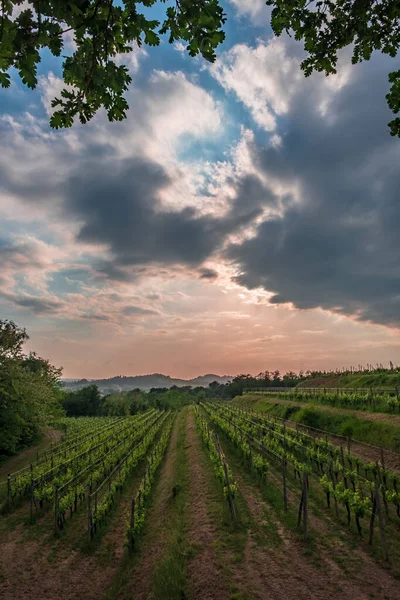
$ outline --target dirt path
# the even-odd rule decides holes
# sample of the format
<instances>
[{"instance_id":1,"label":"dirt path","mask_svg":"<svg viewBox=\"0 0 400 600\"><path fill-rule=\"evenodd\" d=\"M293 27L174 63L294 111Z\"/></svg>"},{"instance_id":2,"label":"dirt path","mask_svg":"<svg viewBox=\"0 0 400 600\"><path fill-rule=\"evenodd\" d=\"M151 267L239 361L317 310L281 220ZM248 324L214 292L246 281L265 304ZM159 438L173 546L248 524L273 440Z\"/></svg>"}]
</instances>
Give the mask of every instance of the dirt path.
<instances>
[{"instance_id":1,"label":"dirt path","mask_svg":"<svg viewBox=\"0 0 400 600\"><path fill-rule=\"evenodd\" d=\"M230 596L221 569L217 563L214 545L217 535L216 527L211 518L207 508L209 490L207 473L205 469L201 440L196 429L193 409L189 413L186 425L186 436L189 459L190 480L189 495L189 526L188 537L191 548L195 550L195 555L188 561L188 587L191 600L229 600Z\"/></svg>"}]
</instances>

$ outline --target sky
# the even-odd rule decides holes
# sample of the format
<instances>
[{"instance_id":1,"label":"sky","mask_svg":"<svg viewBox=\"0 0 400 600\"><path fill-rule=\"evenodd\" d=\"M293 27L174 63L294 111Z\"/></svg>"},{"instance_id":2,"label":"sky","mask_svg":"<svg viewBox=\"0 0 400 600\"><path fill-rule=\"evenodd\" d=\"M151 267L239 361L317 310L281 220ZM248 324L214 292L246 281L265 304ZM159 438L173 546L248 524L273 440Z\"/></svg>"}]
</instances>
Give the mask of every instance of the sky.
<instances>
[{"instance_id":1,"label":"sky","mask_svg":"<svg viewBox=\"0 0 400 600\"><path fill-rule=\"evenodd\" d=\"M389 135L387 124L392 117L384 99L389 87L387 74L396 67L394 59L375 53L369 62L351 66L351 49L341 52L337 76L315 74L305 79L299 65L304 55L301 43L286 35L273 37L269 24L270 12L262 0L226 0L223 5L227 14L226 37L214 64L189 56L181 43L142 47L124 59L134 80L126 97L130 106L127 120L110 124L102 110L90 123L59 131L50 130L51 100L63 87L60 61L45 53L42 58L38 88L31 92L14 77L11 89L0 91L0 132L3 150L0 154L0 316L27 328L30 338L28 347L64 369L64 376L97 378L158 372L177 377L192 377L206 373L231 374L273 370L327 369L369 363L400 363L400 140Z\"/></svg>"}]
</instances>

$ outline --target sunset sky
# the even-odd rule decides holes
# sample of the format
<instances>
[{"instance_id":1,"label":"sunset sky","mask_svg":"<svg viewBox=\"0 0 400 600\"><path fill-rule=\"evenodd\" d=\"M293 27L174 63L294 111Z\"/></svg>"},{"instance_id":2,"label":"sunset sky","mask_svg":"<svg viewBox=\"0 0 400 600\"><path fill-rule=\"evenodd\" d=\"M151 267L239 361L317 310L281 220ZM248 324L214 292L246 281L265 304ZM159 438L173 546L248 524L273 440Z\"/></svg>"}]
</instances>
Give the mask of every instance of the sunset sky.
<instances>
[{"instance_id":1,"label":"sunset sky","mask_svg":"<svg viewBox=\"0 0 400 600\"><path fill-rule=\"evenodd\" d=\"M40 84L33 93L14 77L12 88L0 91L0 318L9 318L26 327L31 337L29 347L63 368L65 377L103 377L160 372L178 377L190 377L210 372L221 374L254 373L268 369L293 370L394 361L400 365L400 140L389 136L387 124L392 117L385 100L388 72L396 68L394 59L376 55L367 63L351 66L349 50L341 54L338 76L314 75L306 79L300 70L303 45L286 36L273 38L263 0L231 0L223 3L227 14L226 37L214 65L189 57L181 44L139 49L126 60L134 79L127 97L130 107L127 121L110 124L101 112L87 125L56 132L49 128L50 101L62 88L60 61L45 53L40 68Z\"/></svg>"}]
</instances>

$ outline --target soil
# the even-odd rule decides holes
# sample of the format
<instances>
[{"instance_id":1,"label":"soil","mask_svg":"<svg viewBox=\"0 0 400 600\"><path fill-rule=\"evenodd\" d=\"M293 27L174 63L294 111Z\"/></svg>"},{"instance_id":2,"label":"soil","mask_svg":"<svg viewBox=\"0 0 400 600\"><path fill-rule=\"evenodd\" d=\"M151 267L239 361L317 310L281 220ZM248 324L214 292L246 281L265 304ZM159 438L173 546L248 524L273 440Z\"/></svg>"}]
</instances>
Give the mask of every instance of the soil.
<instances>
[{"instance_id":1,"label":"soil","mask_svg":"<svg viewBox=\"0 0 400 600\"><path fill-rule=\"evenodd\" d=\"M224 580L222 569L217 565L216 555L213 545L217 537L217 530L207 510L208 496L207 475L204 464L204 458L199 435L196 429L193 411L191 409L186 424L186 436L188 452L190 475L189 500L189 525L188 540L191 547L195 550L195 555L188 561L188 584L191 600L229 600L230 595Z\"/></svg>"},{"instance_id":2,"label":"soil","mask_svg":"<svg viewBox=\"0 0 400 600\"><path fill-rule=\"evenodd\" d=\"M282 600L300 599L331 600L366 600L372 597L383 600L396 600L400 599L399 584L388 572L359 550L354 551L356 558L356 568L349 574L343 571L331 557L329 549L322 547L318 548L319 554L318 566L314 565L309 556L305 555L303 543L295 538L294 534L277 521L273 509L262 497L260 490L251 485L247 485L240 473L235 471L234 475L239 485L240 490L256 522L261 523L266 519L275 522L282 544L275 548L263 547L255 537L254 532L249 530L244 567L246 580L251 582L251 598ZM320 519L312 518L313 528L318 522L325 535L329 529ZM348 556L347 567L351 566L353 556Z\"/></svg>"},{"instance_id":3,"label":"soil","mask_svg":"<svg viewBox=\"0 0 400 600\"><path fill-rule=\"evenodd\" d=\"M184 447L189 472L188 503L188 524L185 530L185 544L189 549L187 561L187 587L189 600L226 600L233 598L246 600L400 600L400 586L398 581L359 544L353 549L346 534L338 536L333 533L334 523L328 515L318 516L310 512L310 527L314 533L312 550L280 521L274 508L266 502L257 484L244 475L243 468L231 469L250 516L243 531L244 551L239 562L228 543L221 543L221 538L231 534L222 530L210 507L215 498L210 479L212 475L194 420L193 409L180 411L175 420L168 449L155 484L153 502L148 512L145 531L137 553L127 559L125 547L125 527L131 499L139 485L136 480L126 489L104 534L91 551L83 551L86 534L86 513L84 509L74 515L63 536L56 539L52 532L52 514L45 515L34 525L26 527L23 522L26 506L9 515L0 515L0 596L2 600L97 600L107 594L107 598L118 599L150 600L155 571L164 557L168 541L163 526L171 508L179 454L179 426L185 423L186 443ZM116 582L120 584L117 593L110 592Z\"/></svg>"}]
</instances>

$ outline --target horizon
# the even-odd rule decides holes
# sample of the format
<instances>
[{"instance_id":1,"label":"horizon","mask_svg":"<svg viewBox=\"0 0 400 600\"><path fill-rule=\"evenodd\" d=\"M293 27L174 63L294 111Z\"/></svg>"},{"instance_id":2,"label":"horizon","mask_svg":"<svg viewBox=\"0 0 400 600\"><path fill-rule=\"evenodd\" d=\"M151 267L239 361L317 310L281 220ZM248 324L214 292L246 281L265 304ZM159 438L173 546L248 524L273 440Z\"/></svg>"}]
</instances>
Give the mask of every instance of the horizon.
<instances>
[{"instance_id":1,"label":"horizon","mask_svg":"<svg viewBox=\"0 0 400 600\"><path fill-rule=\"evenodd\" d=\"M126 96L130 107L125 121L109 123L102 110L89 123L64 130L50 130L51 99L62 89L61 61L44 53L39 68L39 86L31 92L12 73L12 86L0 95L0 129L6 150L0 158L2 181L0 201L0 314L26 328L30 336L27 347L63 369L64 378L108 378L117 372L168 372L187 379L200 372L258 373L271 363L282 372L329 369L332 365L400 362L400 249L396 224L400 222L400 143L389 135L387 125L392 116L384 97L392 58L375 53L368 62L352 65L348 48L339 53L338 75L314 73L306 79L299 66L304 55L302 45L285 34L276 39L269 25L270 9L261 1L226 0L222 5L227 14L226 39L217 50L216 63L189 57L182 44L163 41L161 48L145 46L129 55L128 65L133 81ZM152 15L164 9L156 3Z\"/></svg>"}]
</instances>

